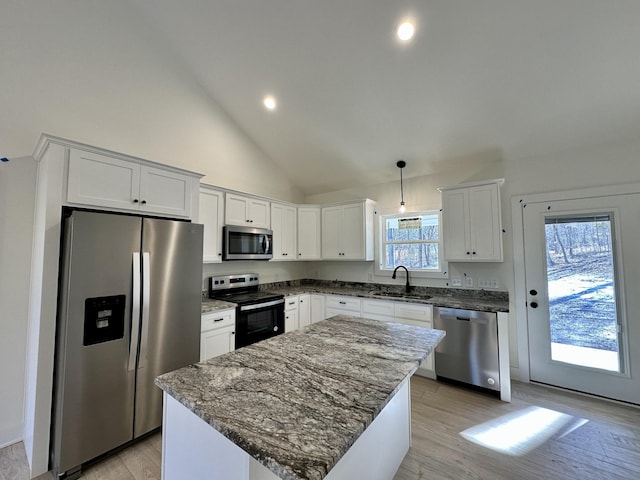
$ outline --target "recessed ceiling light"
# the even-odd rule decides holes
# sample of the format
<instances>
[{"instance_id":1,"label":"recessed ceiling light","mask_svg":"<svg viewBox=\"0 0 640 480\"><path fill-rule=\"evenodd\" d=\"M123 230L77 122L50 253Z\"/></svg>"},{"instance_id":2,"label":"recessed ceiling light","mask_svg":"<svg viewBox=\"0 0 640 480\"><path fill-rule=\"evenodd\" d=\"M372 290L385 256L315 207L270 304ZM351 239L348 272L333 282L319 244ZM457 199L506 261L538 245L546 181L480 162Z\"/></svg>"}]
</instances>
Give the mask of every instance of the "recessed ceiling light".
<instances>
[{"instance_id":1,"label":"recessed ceiling light","mask_svg":"<svg viewBox=\"0 0 640 480\"><path fill-rule=\"evenodd\" d=\"M275 110L277 106L276 98L270 95L268 95L264 97L263 102L265 108L271 111Z\"/></svg>"},{"instance_id":2,"label":"recessed ceiling light","mask_svg":"<svg viewBox=\"0 0 640 480\"><path fill-rule=\"evenodd\" d=\"M415 26L413 22L409 20L403 20L399 25L396 31L397 36L401 41L406 42L412 39L415 33Z\"/></svg>"}]
</instances>

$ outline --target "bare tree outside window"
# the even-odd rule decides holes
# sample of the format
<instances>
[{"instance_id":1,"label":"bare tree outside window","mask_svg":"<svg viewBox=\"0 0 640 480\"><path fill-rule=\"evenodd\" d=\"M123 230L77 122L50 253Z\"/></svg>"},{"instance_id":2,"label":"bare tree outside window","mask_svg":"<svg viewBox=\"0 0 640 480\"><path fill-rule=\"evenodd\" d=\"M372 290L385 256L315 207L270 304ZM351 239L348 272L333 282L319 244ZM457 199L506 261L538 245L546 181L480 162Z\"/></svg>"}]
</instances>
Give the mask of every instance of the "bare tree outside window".
<instances>
[{"instance_id":1,"label":"bare tree outside window","mask_svg":"<svg viewBox=\"0 0 640 480\"><path fill-rule=\"evenodd\" d=\"M440 254L440 241L439 214L435 212L421 212L402 215L389 215L382 218L383 225L382 232L382 251L384 257L381 262L382 268L391 270L401 264L411 270L420 271L438 271L441 265Z\"/></svg>"}]
</instances>

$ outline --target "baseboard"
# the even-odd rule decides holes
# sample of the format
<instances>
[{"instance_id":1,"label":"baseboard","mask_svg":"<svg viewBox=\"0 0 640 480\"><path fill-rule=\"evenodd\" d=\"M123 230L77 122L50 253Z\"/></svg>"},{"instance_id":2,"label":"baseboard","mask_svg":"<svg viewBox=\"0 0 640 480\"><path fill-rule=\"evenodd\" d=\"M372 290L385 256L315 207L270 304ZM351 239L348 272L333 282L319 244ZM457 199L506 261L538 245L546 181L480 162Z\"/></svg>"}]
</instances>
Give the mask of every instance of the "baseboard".
<instances>
[{"instance_id":1,"label":"baseboard","mask_svg":"<svg viewBox=\"0 0 640 480\"><path fill-rule=\"evenodd\" d=\"M22 441L23 427L22 422L17 424L12 425L0 427L0 449L8 446Z\"/></svg>"}]
</instances>

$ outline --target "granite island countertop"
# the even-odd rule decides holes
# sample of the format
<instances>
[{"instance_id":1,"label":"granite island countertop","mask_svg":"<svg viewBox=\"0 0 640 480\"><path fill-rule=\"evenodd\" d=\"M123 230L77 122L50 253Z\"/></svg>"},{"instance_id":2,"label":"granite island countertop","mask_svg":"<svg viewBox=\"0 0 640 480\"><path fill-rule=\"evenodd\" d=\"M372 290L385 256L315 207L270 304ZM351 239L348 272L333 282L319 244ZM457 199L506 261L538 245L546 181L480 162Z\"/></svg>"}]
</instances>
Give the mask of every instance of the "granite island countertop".
<instances>
[{"instance_id":1,"label":"granite island countertop","mask_svg":"<svg viewBox=\"0 0 640 480\"><path fill-rule=\"evenodd\" d=\"M444 332L424 328L339 315L296 331L290 332L161 376L155 380L158 386L281 478L288 480L320 480L324 477L372 422L401 386L442 339Z\"/></svg>"}]
</instances>

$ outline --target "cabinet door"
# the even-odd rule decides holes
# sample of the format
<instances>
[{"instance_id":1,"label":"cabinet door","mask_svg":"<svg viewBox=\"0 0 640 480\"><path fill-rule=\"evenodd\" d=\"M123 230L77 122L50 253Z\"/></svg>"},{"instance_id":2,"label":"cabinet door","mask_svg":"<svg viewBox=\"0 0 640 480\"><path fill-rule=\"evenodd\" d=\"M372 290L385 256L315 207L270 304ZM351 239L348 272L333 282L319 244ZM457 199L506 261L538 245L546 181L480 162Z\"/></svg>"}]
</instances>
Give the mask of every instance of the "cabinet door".
<instances>
[{"instance_id":1,"label":"cabinet door","mask_svg":"<svg viewBox=\"0 0 640 480\"><path fill-rule=\"evenodd\" d=\"M445 259L451 261L471 261L471 254L469 224L468 193L468 188L442 191L442 198L443 212L442 216L443 226L443 235L445 251Z\"/></svg>"},{"instance_id":2,"label":"cabinet door","mask_svg":"<svg viewBox=\"0 0 640 480\"><path fill-rule=\"evenodd\" d=\"M320 294L311 294L311 323L315 323L326 319L325 296Z\"/></svg>"},{"instance_id":3,"label":"cabinet door","mask_svg":"<svg viewBox=\"0 0 640 480\"><path fill-rule=\"evenodd\" d=\"M189 217L191 208L191 188L192 178L186 175L147 166L140 166L140 210L145 212L176 216Z\"/></svg>"},{"instance_id":4,"label":"cabinet door","mask_svg":"<svg viewBox=\"0 0 640 480\"><path fill-rule=\"evenodd\" d=\"M346 205L342 207L341 229L341 251L343 259L358 260L365 260L365 231L364 204L360 204Z\"/></svg>"},{"instance_id":5,"label":"cabinet door","mask_svg":"<svg viewBox=\"0 0 640 480\"><path fill-rule=\"evenodd\" d=\"M389 301L366 299L362 299L362 317L378 320L387 321L394 321L395 316L394 307L394 302Z\"/></svg>"},{"instance_id":6,"label":"cabinet door","mask_svg":"<svg viewBox=\"0 0 640 480\"><path fill-rule=\"evenodd\" d=\"M210 358L215 357L234 350L235 346L235 327L227 327L208 331L201 334L200 357L200 362Z\"/></svg>"},{"instance_id":7,"label":"cabinet door","mask_svg":"<svg viewBox=\"0 0 640 480\"><path fill-rule=\"evenodd\" d=\"M285 333L299 329L298 328L298 313L297 309L295 310L291 310L285 311Z\"/></svg>"},{"instance_id":8,"label":"cabinet door","mask_svg":"<svg viewBox=\"0 0 640 480\"><path fill-rule=\"evenodd\" d=\"M294 207L273 203L271 205L271 228L273 232L273 260L293 260L297 259L296 250L296 208Z\"/></svg>"},{"instance_id":9,"label":"cabinet door","mask_svg":"<svg viewBox=\"0 0 640 480\"><path fill-rule=\"evenodd\" d=\"M298 223L297 227L298 235L298 258L304 260L317 260L321 258L321 211L320 207L298 207Z\"/></svg>"},{"instance_id":10,"label":"cabinet door","mask_svg":"<svg viewBox=\"0 0 640 480\"><path fill-rule=\"evenodd\" d=\"M249 199L249 214L250 226L258 228L270 228L270 202L256 199Z\"/></svg>"},{"instance_id":11,"label":"cabinet door","mask_svg":"<svg viewBox=\"0 0 640 480\"><path fill-rule=\"evenodd\" d=\"M67 202L72 203L111 208L135 210L139 209L140 164L74 149L70 149L67 197Z\"/></svg>"},{"instance_id":12,"label":"cabinet door","mask_svg":"<svg viewBox=\"0 0 640 480\"><path fill-rule=\"evenodd\" d=\"M340 206L322 208L322 259L342 259L343 257L341 235L342 237L342 207Z\"/></svg>"},{"instance_id":13,"label":"cabinet door","mask_svg":"<svg viewBox=\"0 0 640 480\"><path fill-rule=\"evenodd\" d=\"M249 210L249 199L246 197L227 193L225 196L225 224L231 225L248 226L250 225Z\"/></svg>"},{"instance_id":14,"label":"cabinet door","mask_svg":"<svg viewBox=\"0 0 640 480\"><path fill-rule=\"evenodd\" d=\"M222 261L222 226L224 211L222 192L209 189L201 188L200 192L199 215L198 222L204 225L203 252L203 262L208 263L217 263Z\"/></svg>"},{"instance_id":15,"label":"cabinet door","mask_svg":"<svg viewBox=\"0 0 640 480\"><path fill-rule=\"evenodd\" d=\"M473 261L503 261L501 214L501 208L499 200L499 187L497 183L469 188L469 212L471 249Z\"/></svg>"},{"instance_id":16,"label":"cabinet door","mask_svg":"<svg viewBox=\"0 0 640 480\"><path fill-rule=\"evenodd\" d=\"M303 294L298 297L298 318L299 328L309 325L311 322L311 299L309 294Z\"/></svg>"}]
</instances>

